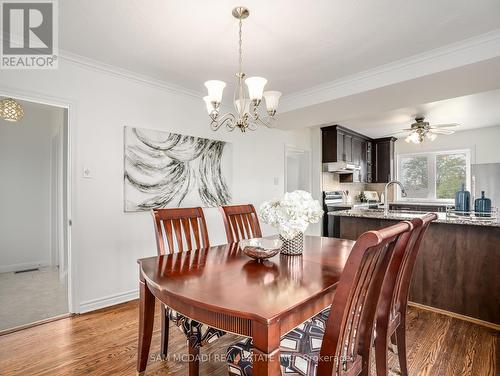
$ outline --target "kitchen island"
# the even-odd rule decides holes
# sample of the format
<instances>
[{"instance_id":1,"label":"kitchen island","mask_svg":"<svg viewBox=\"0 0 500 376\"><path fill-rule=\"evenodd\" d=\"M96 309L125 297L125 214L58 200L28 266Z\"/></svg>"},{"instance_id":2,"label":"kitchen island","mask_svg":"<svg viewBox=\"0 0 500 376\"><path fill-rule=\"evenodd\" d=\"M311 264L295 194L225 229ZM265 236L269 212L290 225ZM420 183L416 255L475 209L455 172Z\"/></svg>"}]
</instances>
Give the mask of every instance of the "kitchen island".
<instances>
[{"instance_id":1,"label":"kitchen island","mask_svg":"<svg viewBox=\"0 0 500 376\"><path fill-rule=\"evenodd\" d=\"M465 217L452 218L445 213L438 213L438 219L431 224L425 237L415 266L410 293L411 302L494 324L500 326L500 222L496 219L477 220ZM340 238L356 240L363 232L389 226L401 220L410 220L426 213L392 211L385 217L382 210L358 210L354 209L328 213L339 224Z\"/></svg>"}]
</instances>

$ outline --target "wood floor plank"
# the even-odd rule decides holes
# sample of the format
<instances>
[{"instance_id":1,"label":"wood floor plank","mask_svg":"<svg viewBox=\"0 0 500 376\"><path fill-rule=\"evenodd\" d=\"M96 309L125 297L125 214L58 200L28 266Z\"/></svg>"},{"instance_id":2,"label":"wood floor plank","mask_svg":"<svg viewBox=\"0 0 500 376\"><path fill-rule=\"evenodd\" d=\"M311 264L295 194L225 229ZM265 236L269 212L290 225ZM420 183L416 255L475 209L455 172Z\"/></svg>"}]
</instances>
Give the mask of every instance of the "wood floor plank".
<instances>
[{"instance_id":1,"label":"wood floor plank","mask_svg":"<svg viewBox=\"0 0 500 376\"><path fill-rule=\"evenodd\" d=\"M102 310L57 321L5 335L0 337L0 375L13 376L66 376L134 375L137 348L138 302L134 301ZM499 354L497 331L431 312L410 308L407 317L408 354L410 375L455 376L469 375L474 376L494 376L498 374L497 366ZM170 358L163 362L159 355L159 309L156 314L153 338L147 375L187 375L188 369L185 357L187 351L185 338L176 328L172 327L169 349ZM200 375L220 376L228 374L224 359L226 348L238 338L233 335L227 335L202 350L202 357L211 357L201 362ZM396 352L389 352L390 376L400 375Z\"/></svg>"}]
</instances>

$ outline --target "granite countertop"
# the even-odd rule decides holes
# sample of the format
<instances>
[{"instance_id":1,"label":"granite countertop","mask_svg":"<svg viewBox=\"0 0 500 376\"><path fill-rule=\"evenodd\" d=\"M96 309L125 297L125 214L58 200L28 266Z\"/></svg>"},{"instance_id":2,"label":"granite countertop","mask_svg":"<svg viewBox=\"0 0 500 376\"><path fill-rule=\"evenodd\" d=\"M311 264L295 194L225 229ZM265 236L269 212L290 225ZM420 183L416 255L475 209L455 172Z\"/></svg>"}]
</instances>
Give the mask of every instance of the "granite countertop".
<instances>
[{"instance_id":1,"label":"granite countertop","mask_svg":"<svg viewBox=\"0 0 500 376\"><path fill-rule=\"evenodd\" d=\"M331 207L344 207L348 208L363 207L368 207L371 205L376 205L379 203L375 203L369 204L371 203L350 202L352 203L337 203L329 204L326 206Z\"/></svg>"},{"instance_id":2,"label":"granite countertop","mask_svg":"<svg viewBox=\"0 0 500 376\"><path fill-rule=\"evenodd\" d=\"M441 207L445 206L454 207L454 203L441 202L429 201L431 202L419 201L393 201L395 202L390 202L391 205L400 205L421 206L437 206Z\"/></svg>"},{"instance_id":3,"label":"granite countertop","mask_svg":"<svg viewBox=\"0 0 500 376\"><path fill-rule=\"evenodd\" d=\"M394 211L390 211L388 215L385 217L383 210L371 210L351 209L353 210L348 210L329 212L328 215L338 216L379 219L402 220L410 220L417 217L423 216L425 212ZM500 227L500 222L497 218L477 219L473 219L469 217L447 217L447 213L436 213L438 218L435 222L440 223L462 225L474 225L481 226Z\"/></svg>"}]
</instances>

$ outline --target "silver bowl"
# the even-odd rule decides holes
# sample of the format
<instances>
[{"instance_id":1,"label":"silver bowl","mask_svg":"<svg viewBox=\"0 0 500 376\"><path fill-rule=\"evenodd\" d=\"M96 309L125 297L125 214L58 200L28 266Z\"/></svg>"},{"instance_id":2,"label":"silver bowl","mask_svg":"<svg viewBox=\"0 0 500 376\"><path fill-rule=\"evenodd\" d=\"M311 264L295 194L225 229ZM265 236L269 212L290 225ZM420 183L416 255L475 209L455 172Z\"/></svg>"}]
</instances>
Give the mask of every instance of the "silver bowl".
<instances>
[{"instance_id":1,"label":"silver bowl","mask_svg":"<svg viewBox=\"0 0 500 376\"><path fill-rule=\"evenodd\" d=\"M246 255L254 259L259 260L263 260L274 256L280 252L283 242L279 239L254 238L252 239L242 240L239 242L239 246Z\"/></svg>"}]
</instances>

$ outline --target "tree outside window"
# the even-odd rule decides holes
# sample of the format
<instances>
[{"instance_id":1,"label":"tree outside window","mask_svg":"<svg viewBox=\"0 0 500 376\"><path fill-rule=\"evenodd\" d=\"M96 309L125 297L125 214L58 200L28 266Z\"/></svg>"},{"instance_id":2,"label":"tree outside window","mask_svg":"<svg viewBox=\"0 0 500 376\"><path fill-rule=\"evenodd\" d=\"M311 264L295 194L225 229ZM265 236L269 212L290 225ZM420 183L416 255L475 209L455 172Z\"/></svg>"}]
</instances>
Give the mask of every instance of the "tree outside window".
<instances>
[{"instance_id":1,"label":"tree outside window","mask_svg":"<svg viewBox=\"0 0 500 376\"><path fill-rule=\"evenodd\" d=\"M469 151L451 151L447 152L432 152L398 156L398 176L400 180L406 188L409 200L414 199L437 200L453 200L457 191L461 189L462 184L468 185L469 165Z\"/></svg>"},{"instance_id":2,"label":"tree outside window","mask_svg":"<svg viewBox=\"0 0 500 376\"><path fill-rule=\"evenodd\" d=\"M466 154L440 154L436 156L436 199L453 199L457 191L461 189L462 184L466 184Z\"/></svg>"}]
</instances>

